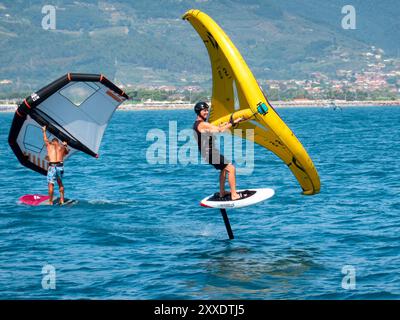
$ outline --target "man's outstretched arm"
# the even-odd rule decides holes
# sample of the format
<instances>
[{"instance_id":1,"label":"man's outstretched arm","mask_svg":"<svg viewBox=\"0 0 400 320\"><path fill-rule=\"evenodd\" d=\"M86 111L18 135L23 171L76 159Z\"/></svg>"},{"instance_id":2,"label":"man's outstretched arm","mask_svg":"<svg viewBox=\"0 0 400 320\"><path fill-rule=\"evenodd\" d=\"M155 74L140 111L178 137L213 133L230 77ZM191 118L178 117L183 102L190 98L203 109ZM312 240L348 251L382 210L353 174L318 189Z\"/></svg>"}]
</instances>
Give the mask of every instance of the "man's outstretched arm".
<instances>
[{"instance_id":1,"label":"man's outstretched arm","mask_svg":"<svg viewBox=\"0 0 400 320\"><path fill-rule=\"evenodd\" d=\"M225 131L226 130L233 126L233 124L237 124L238 123L243 121L245 120L241 118L237 118L233 123L229 122L225 123L218 126L213 125L207 122L201 122L199 125L199 130L202 132L216 133Z\"/></svg>"},{"instance_id":2,"label":"man's outstretched arm","mask_svg":"<svg viewBox=\"0 0 400 320\"><path fill-rule=\"evenodd\" d=\"M46 145L50 144L49 143L46 132L46 126L43 126L42 128L43 134L43 138Z\"/></svg>"}]
</instances>

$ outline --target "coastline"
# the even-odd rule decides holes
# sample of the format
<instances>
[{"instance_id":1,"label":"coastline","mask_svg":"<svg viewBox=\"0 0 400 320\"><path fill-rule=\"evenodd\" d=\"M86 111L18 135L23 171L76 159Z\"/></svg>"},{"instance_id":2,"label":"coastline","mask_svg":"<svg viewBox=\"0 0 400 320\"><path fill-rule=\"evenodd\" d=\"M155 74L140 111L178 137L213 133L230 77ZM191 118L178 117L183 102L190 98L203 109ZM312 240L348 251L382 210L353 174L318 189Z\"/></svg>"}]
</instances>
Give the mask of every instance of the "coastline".
<instances>
[{"instance_id":1,"label":"coastline","mask_svg":"<svg viewBox=\"0 0 400 320\"><path fill-rule=\"evenodd\" d=\"M321 108L332 108L336 106L341 108L354 107L400 107L400 100L382 100L356 101L334 100L316 100L296 99L298 100L284 101L270 101L270 104L275 108L310 108L314 107ZM193 108L194 103L190 103L158 101L154 101L152 102L135 104L131 103L122 104L116 111L138 111L161 110L184 110ZM11 113L15 112L17 108L17 104L7 103L2 104L0 101L0 112L5 113Z\"/></svg>"}]
</instances>

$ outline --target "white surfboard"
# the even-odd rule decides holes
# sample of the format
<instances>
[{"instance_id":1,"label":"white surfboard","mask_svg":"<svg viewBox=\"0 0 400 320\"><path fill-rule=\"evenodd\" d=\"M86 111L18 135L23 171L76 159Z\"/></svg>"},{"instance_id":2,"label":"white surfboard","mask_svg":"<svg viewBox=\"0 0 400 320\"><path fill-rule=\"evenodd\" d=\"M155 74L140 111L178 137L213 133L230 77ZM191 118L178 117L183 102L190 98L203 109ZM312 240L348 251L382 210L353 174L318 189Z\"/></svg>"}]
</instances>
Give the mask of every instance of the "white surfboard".
<instances>
[{"instance_id":1,"label":"white surfboard","mask_svg":"<svg viewBox=\"0 0 400 320\"><path fill-rule=\"evenodd\" d=\"M240 208L256 204L272 197L275 193L274 189L268 188L261 188L259 189L254 189L238 190L237 192L242 195L242 198L237 200L232 201L229 194L223 198L219 197L219 193L216 193L205 198L199 204L204 207L213 208L225 209L232 208Z\"/></svg>"}]
</instances>

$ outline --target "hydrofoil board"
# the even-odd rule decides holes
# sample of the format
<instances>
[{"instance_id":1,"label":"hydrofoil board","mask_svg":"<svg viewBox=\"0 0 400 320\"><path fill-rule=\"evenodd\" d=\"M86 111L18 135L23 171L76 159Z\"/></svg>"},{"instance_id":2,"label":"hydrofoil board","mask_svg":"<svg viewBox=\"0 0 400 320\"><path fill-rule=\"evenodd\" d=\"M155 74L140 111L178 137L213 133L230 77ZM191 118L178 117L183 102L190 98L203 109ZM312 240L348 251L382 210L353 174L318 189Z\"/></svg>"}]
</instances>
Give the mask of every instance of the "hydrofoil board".
<instances>
[{"instance_id":1,"label":"hydrofoil board","mask_svg":"<svg viewBox=\"0 0 400 320\"><path fill-rule=\"evenodd\" d=\"M256 204L272 197L275 193L274 189L268 188L261 188L259 189L254 189L238 190L237 192L241 197L240 199L232 201L230 193L221 198L219 193L216 193L205 198L200 202L200 206L211 208L225 209L232 208L240 208Z\"/></svg>"}]
</instances>

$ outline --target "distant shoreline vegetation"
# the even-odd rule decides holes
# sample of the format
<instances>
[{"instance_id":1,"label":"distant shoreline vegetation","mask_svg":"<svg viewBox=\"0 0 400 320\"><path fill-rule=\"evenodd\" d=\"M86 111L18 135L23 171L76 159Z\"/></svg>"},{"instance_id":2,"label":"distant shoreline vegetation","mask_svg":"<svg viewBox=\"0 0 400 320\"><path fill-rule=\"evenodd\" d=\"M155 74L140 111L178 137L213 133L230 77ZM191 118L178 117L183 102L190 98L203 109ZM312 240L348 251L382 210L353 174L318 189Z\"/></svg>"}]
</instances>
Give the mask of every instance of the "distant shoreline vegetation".
<instances>
[{"instance_id":1,"label":"distant shoreline vegetation","mask_svg":"<svg viewBox=\"0 0 400 320\"><path fill-rule=\"evenodd\" d=\"M391 101L400 100L400 91L389 90L387 88L375 90L359 90L351 89L339 91L331 89L325 89L317 93L310 92L300 87L296 88L284 89L269 88L267 87L264 91L270 101L287 101L300 100L304 99L313 101L318 100L333 100L356 101ZM131 103L141 103L149 101L186 101L192 103L203 100L210 100L211 94L211 90L204 90L201 86L187 86L183 88L172 86L162 86L158 88L144 88L132 89L128 87L120 86L129 95ZM32 93L27 91L13 92L0 92L0 101L21 101Z\"/></svg>"},{"instance_id":2,"label":"distant shoreline vegetation","mask_svg":"<svg viewBox=\"0 0 400 320\"><path fill-rule=\"evenodd\" d=\"M272 88L266 90L268 99L274 107L325 107L374 106L400 106L400 95L386 89L370 91L362 91L350 89L345 91L326 90L317 94L311 94L305 90L299 88L295 89L280 90ZM211 97L211 92L200 87L201 86L195 86L177 87L173 86L147 87L123 87L131 99L120 106L118 110L161 110L190 109L198 101L210 101ZM17 105L21 103L25 97L29 96L31 93L22 91L11 93L0 93L0 112L14 112Z\"/></svg>"},{"instance_id":3,"label":"distant shoreline vegetation","mask_svg":"<svg viewBox=\"0 0 400 320\"><path fill-rule=\"evenodd\" d=\"M268 102L275 108L294 108L305 107L330 108L334 109L338 108L355 107L400 107L400 99L394 100L376 100L354 101L327 99L312 100L306 99L295 99L286 101L280 100L274 101L272 100ZM157 110L179 110L192 109L194 104L187 101L149 101L134 103L128 101L121 105L116 111L134 111ZM0 112L13 112L17 109L18 103L15 101L0 100Z\"/></svg>"}]
</instances>

